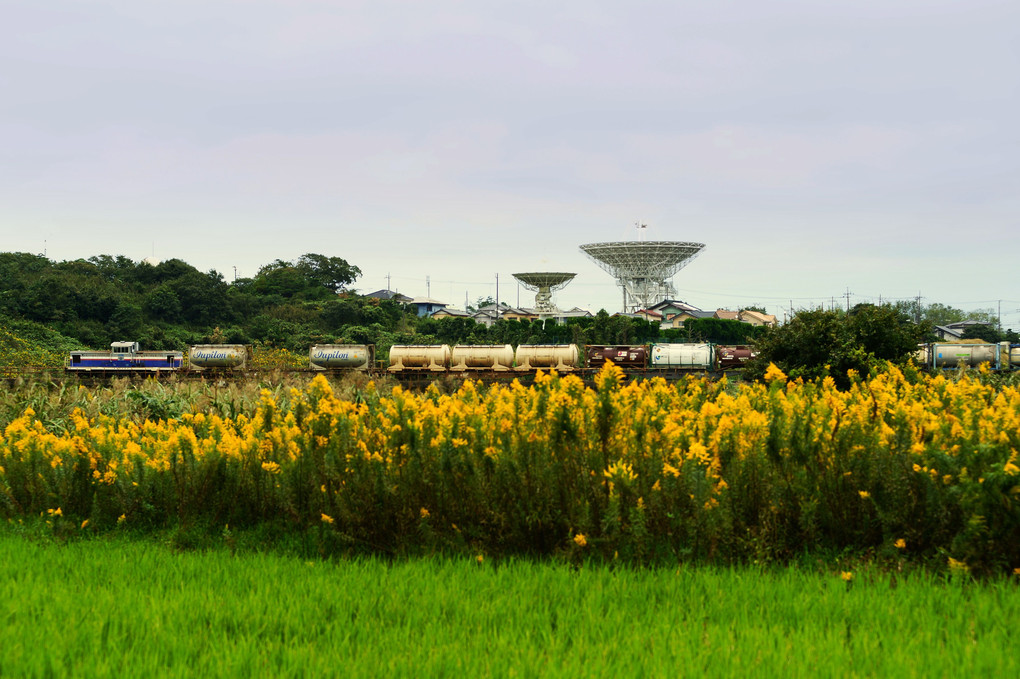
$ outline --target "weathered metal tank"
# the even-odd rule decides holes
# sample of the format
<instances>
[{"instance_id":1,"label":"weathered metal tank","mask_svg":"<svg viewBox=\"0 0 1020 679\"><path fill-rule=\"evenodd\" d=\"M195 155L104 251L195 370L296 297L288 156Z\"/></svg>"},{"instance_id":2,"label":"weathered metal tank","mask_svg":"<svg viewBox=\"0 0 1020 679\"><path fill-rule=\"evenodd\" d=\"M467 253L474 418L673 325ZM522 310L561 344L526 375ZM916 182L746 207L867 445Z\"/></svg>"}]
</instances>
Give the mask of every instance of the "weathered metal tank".
<instances>
[{"instance_id":1,"label":"weathered metal tank","mask_svg":"<svg viewBox=\"0 0 1020 679\"><path fill-rule=\"evenodd\" d=\"M758 354L750 346L742 345L730 346L718 345L715 347L716 361L716 365L719 370L726 370L739 369L743 368L746 363Z\"/></svg>"},{"instance_id":2,"label":"weathered metal tank","mask_svg":"<svg viewBox=\"0 0 1020 679\"><path fill-rule=\"evenodd\" d=\"M934 343L928 346L927 365L933 368L953 368L963 366L974 367L982 363L991 363L994 367L998 367L997 356L999 349L998 345L992 344Z\"/></svg>"},{"instance_id":3,"label":"weathered metal tank","mask_svg":"<svg viewBox=\"0 0 1020 679\"><path fill-rule=\"evenodd\" d=\"M450 371L482 370L507 371L513 369L514 351L510 344L502 345L457 345L452 348L450 364Z\"/></svg>"},{"instance_id":4,"label":"weathered metal tank","mask_svg":"<svg viewBox=\"0 0 1020 679\"><path fill-rule=\"evenodd\" d=\"M375 345L322 344L324 345L313 345L309 351L309 360L312 370L357 370L364 371L373 367L375 358Z\"/></svg>"},{"instance_id":5,"label":"weathered metal tank","mask_svg":"<svg viewBox=\"0 0 1020 679\"><path fill-rule=\"evenodd\" d=\"M602 368L607 360L611 361L616 365L626 369L641 370L645 369L648 365L649 348L645 345L622 346L618 345L587 345L586 350L586 366L590 368Z\"/></svg>"},{"instance_id":6,"label":"weathered metal tank","mask_svg":"<svg viewBox=\"0 0 1020 679\"><path fill-rule=\"evenodd\" d=\"M451 350L449 345L395 345L390 348L388 370L394 372L405 370L426 370L438 372L445 371L450 364Z\"/></svg>"},{"instance_id":7,"label":"weathered metal tank","mask_svg":"<svg viewBox=\"0 0 1020 679\"><path fill-rule=\"evenodd\" d=\"M188 357L190 369L198 371L210 369L221 369L244 370L250 367L253 361L253 353L250 345L234 344L209 344L190 346Z\"/></svg>"},{"instance_id":8,"label":"weathered metal tank","mask_svg":"<svg viewBox=\"0 0 1020 679\"><path fill-rule=\"evenodd\" d=\"M530 371L538 369L554 369L558 372L569 372L575 370L578 364L579 354L577 345L519 345L515 353L516 371Z\"/></svg>"},{"instance_id":9,"label":"weathered metal tank","mask_svg":"<svg viewBox=\"0 0 1020 679\"><path fill-rule=\"evenodd\" d=\"M714 368L714 356L713 345L706 343L674 343L672 344L657 344L652 346L651 361L651 368L702 370L710 370Z\"/></svg>"}]
</instances>

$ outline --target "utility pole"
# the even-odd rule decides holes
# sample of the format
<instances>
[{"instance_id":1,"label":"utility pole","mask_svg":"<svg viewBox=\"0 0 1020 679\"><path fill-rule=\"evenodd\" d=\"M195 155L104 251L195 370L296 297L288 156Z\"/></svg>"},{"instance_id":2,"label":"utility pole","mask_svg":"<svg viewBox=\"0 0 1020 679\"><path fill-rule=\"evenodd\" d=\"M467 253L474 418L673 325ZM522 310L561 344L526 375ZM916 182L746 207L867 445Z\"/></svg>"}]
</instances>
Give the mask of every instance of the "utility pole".
<instances>
[{"instance_id":1,"label":"utility pole","mask_svg":"<svg viewBox=\"0 0 1020 679\"><path fill-rule=\"evenodd\" d=\"M852 294L848 287L847 286L845 294L843 295L846 299L846 311L849 312L850 308L850 307L849 303L851 294Z\"/></svg>"},{"instance_id":2,"label":"utility pole","mask_svg":"<svg viewBox=\"0 0 1020 679\"><path fill-rule=\"evenodd\" d=\"M922 300L920 290L916 298L915 309L915 324L919 324L921 319L921 298Z\"/></svg>"},{"instance_id":3,"label":"utility pole","mask_svg":"<svg viewBox=\"0 0 1020 679\"><path fill-rule=\"evenodd\" d=\"M495 320L498 321L499 319L499 277L497 272L495 276L496 280L496 292L495 315Z\"/></svg>"},{"instance_id":4,"label":"utility pole","mask_svg":"<svg viewBox=\"0 0 1020 679\"><path fill-rule=\"evenodd\" d=\"M426 276L426 290L427 292L426 297L431 298L430 287L430 276Z\"/></svg>"},{"instance_id":5,"label":"utility pole","mask_svg":"<svg viewBox=\"0 0 1020 679\"><path fill-rule=\"evenodd\" d=\"M387 284L386 289L389 291L391 288L391 277L390 273L387 273L386 277L387 281Z\"/></svg>"}]
</instances>

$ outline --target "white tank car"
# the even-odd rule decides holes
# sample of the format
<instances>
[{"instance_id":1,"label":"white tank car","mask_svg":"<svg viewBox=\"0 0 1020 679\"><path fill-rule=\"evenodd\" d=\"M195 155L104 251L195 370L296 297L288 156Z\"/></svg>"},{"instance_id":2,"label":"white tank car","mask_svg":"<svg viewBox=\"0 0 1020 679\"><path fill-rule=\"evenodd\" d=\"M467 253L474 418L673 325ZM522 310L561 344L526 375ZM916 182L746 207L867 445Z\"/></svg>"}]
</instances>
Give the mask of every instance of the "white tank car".
<instances>
[{"instance_id":1,"label":"white tank car","mask_svg":"<svg viewBox=\"0 0 1020 679\"><path fill-rule=\"evenodd\" d=\"M651 367L662 369L680 369L711 370L715 368L714 360L715 354L712 343L671 343L653 345L651 357Z\"/></svg>"}]
</instances>

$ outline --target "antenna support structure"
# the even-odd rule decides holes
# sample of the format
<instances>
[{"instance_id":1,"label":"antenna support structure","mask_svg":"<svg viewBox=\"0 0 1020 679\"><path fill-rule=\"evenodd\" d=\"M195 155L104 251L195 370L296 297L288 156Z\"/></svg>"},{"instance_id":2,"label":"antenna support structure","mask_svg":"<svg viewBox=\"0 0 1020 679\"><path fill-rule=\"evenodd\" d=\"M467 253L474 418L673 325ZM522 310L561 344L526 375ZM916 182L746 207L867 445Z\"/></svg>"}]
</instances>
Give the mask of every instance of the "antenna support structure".
<instances>
[{"instance_id":1,"label":"antenna support structure","mask_svg":"<svg viewBox=\"0 0 1020 679\"><path fill-rule=\"evenodd\" d=\"M676 290L671 280L674 275L696 257L706 245L702 243L670 241L623 241L592 243L579 246L581 251L604 270L614 276L623 293L623 312L632 313L651 307L659 302L676 297Z\"/></svg>"},{"instance_id":2,"label":"antenna support structure","mask_svg":"<svg viewBox=\"0 0 1020 679\"><path fill-rule=\"evenodd\" d=\"M567 286L577 274L573 273L552 272L530 272L513 274L514 278L520 282L527 290L536 292L535 303L535 310L540 316L551 316L559 310L552 301L552 292L560 290Z\"/></svg>"}]
</instances>

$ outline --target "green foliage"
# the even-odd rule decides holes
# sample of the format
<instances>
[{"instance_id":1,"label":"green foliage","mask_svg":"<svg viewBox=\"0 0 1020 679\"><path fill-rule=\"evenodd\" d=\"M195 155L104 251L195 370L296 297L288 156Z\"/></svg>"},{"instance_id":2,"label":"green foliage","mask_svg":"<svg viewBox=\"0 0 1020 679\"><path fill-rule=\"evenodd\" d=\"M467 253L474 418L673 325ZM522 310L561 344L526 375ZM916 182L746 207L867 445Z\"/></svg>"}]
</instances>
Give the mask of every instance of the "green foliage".
<instances>
[{"instance_id":1,"label":"green foliage","mask_svg":"<svg viewBox=\"0 0 1020 679\"><path fill-rule=\"evenodd\" d=\"M77 342L49 328L30 321L0 320L0 375L9 370L26 367L62 368L66 353L77 347Z\"/></svg>"},{"instance_id":2,"label":"green foliage","mask_svg":"<svg viewBox=\"0 0 1020 679\"><path fill-rule=\"evenodd\" d=\"M927 322L930 326L945 325L970 320L977 320L994 326L997 322L997 316L993 309L980 309L967 311L939 303L924 305L914 301L901 301L893 304L893 308L897 311L912 319L917 323Z\"/></svg>"},{"instance_id":3,"label":"green foliage","mask_svg":"<svg viewBox=\"0 0 1020 679\"><path fill-rule=\"evenodd\" d=\"M752 344L766 332L766 328L734 320L710 318L684 320L683 328L669 331L671 335L685 341L708 342L731 345Z\"/></svg>"},{"instance_id":4,"label":"green foliage","mask_svg":"<svg viewBox=\"0 0 1020 679\"><path fill-rule=\"evenodd\" d=\"M865 376L886 361L896 364L905 364L927 333L927 325L915 325L906 316L891 305L859 304L848 313L832 310L799 311L789 323L768 330L757 340L758 357L747 365L744 374L747 379L762 379L769 364L773 363L791 377L812 378L831 375L842 389L850 385L849 370Z\"/></svg>"},{"instance_id":5,"label":"green foliage","mask_svg":"<svg viewBox=\"0 0 1020 679\"><path fill-rule=\"evenodd\" d=\"M962 337L964 339L979 339L991 343L996 343L1004 340L1004 333L1000 333L993 326L981 324L981 325L968 326L964 331Z\"/></svg>"}]
</instances>

